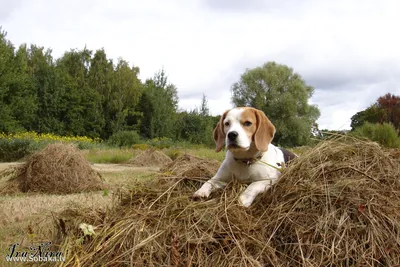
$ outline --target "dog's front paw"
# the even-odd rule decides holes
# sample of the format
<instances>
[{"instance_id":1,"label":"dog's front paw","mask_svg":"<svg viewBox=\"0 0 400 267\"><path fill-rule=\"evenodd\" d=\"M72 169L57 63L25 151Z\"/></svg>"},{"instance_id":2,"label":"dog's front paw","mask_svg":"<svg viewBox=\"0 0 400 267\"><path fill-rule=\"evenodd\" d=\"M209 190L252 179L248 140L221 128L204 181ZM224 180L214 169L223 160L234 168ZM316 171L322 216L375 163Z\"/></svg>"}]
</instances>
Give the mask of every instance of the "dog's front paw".
<instances>
[{"instance_id":1,"label":"dog's front paw","mask_svg":"<svg viewBox=\"0 0 400 267\"><path fill-rule=\"evenodd\" d=\"M240 195L239 197L239 201L240 205L246 207L246 208L250 207L254 200L254 197L247 195Z\"/></svg>"},{"instance_id":2,"label":"dog's front paw","mask_svg":"<svg viewBox=\"0 0 400 267\"><path fill-rule=\"evenodd\" d=\"M196 191L193 195L193 198L208 198L210 194L210 192L207 192L209 191L198 189L200 190Z\"/></svg>"},{"instance_id":3,"label":"dog's front paw","mask_svg":"<svg viewBox=\"0 0 400 267\"><path fill-rule=\"evenodd\" d=\"M192 198L195 200L202 198L207 198L209 197L211 193L211 189L212 189L210 184L209 183L205 183L201 188L194 193Z\"/></svg>"}]
</instances>

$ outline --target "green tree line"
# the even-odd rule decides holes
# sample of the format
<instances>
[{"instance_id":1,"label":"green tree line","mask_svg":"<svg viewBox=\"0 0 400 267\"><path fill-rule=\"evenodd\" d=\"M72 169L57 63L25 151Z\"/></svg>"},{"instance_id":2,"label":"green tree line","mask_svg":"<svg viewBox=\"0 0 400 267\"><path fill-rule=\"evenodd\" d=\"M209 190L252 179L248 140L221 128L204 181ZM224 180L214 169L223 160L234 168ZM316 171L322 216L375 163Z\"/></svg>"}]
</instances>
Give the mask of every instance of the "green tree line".
<instances>
[{"instance_id":1,"label":"green tree line","mask_svg":"<svg viewBox=\"0 0 400 267\"><path fill-rule=\"evenodd\" d=\"M200 114L197 110L186 112L178 112L178 99L176 86L169 82L164 69L157 72L153 77L142 82L138 77L140 71L138 67L129 65L127 61L119 58L116 62L108 58L104 49L93 51L86 48L79 50L70 50L57 59L52 58L52 51L35 45L28 46L24 44L17 48L6 38L6 32L0 29L0 132L10 133L24 131L35 131L39 133L54 133L60 135L78 135L106 139L115 133L122 131L133 130L139 133L144 138L167 137L173 139L186 139L196 143L203 143L210 142L209 137L201 137L211 134L204 132L210 130L215 120L208 112ZM198 125L194 125L193 121L198 121Z\"/></svg>"},{"instance_id":2,"label":"green tree line","mask_svg":"<svg viewBox=\"0 0 400 267\"><path fill-rule=\"evenodd\" d=\"M200 106L187 111L178 110L178 96L176 86L168 80L166 72L162 69L144 81L139 80L139 67L131 65L121 58L115 61L107 57L104 49L93 51L86 48L67 51L58 59L53 58L51 50L34 45L20 45L17 49L7 38L6 32L0 26L0 132L10 133L24 131L34 131L40 133L51 133L67 136L76 135L108 139L114 134L124 131L134 131L144 138L168 137L172 140L184 140L194 143L213 145L212 132L220 117L210 115L206 96L199 102ZM313 92L313 88L305 84L304 80L289 67L271 61L260 67L245 71L238 82L232 85L232 103L236 106L252 106L263 110L276 126L277 131L274 143L286 146L305 145L309 140L312 128L320 114L318 108L307 103Z\"/></svg>"}]
</instances>

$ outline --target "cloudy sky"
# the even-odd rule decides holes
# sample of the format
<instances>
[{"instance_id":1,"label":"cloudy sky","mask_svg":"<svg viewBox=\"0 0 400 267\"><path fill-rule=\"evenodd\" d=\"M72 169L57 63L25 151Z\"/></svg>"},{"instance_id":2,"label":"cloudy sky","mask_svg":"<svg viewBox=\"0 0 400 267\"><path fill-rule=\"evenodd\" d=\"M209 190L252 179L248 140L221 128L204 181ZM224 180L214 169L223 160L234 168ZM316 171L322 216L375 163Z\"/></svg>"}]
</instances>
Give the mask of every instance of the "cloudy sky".
<instances>
[{"instance_id":1,"label":"cloudy sky","mask_svg":"<svg viewBox=\"0 0 400 267\"><path fill-rule=\"evenodd\" d=\"M171 82L178 87L180 101L179 106L183 109L192 109L199 105L203 92L208 98L211 112L216 115L231 107L230 86L238 80L245 69L258 66L270 60L290 66L305 79L316 90L310 102L319 106L322 115L318 121L320 128L337 129L348 129L352 115L370 105L380 96L388 92L400 95L400 37L398 33L400 1L394 0L335 0L184 0L96 0L33 0L0 0L0 24L8 34L8 38L17 46L23 43L31 43L52 49L55 57L72 48L82 48L86 45L90 49L94 50L104 47L109 59L121 57L141 69L141 79L152 77L155 72L164 67Z\"/></svg>"}]
</instances>

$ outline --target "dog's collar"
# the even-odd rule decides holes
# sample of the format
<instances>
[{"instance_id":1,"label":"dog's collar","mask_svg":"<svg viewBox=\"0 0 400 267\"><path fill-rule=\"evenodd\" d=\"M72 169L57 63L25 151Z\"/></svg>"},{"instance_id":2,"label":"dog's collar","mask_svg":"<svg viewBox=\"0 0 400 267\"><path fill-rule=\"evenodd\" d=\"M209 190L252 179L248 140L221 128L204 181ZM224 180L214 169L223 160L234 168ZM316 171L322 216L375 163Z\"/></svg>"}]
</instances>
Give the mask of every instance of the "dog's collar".
<instances>
[{"instance_id":1,"label":"dog's collar","mask_svg":"<svg viewBox=\"0 0 400 267\"><path fill-rule=\"evenodd\" d=\"M244 163L249 166L260 160L262 158L263 154L261 154L256 157L250 158L234 158L236 162ZM282 166L285 165L283 162L281 163L275 163L280 167Z\"/></svg>"},{"instance_id":2,"label":"dog's collar","mask_svg":"<svg viewBox=\"0 0 400 267\"><path fill-rule=\"evenodd\" d=\"M258 161L262 158L263 154L261 154L256 157L250 158L234 158L236 162L239 162L247 164L248 166L253 164Z\"/></svg>"}]
</instances>

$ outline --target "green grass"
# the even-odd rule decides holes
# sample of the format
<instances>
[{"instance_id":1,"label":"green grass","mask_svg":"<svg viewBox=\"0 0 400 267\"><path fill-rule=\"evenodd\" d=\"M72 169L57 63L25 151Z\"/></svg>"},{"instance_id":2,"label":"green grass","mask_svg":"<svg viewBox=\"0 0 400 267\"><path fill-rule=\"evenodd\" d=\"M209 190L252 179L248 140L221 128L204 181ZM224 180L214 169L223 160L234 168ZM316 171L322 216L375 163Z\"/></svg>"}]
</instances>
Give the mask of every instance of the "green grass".
<instances>
[{"instance_id":1,"label":"green grass","mask_svg":"<svg viewBox=\"0 0 400 267\"><path fill-rule=\"evenodd\" d=\"M87 160L92 163L123 163L143 152L140 150L129 149L109 148L92 148L94 149L84 150L84 154ZM165 148L160 151L171 157L176 156L178 152L178 155L182 155L186 153L195 156L208 159L213 159L222 162L225 156L225 152L223 151L216 153L214 149L207 148L195 146L188 148L177 148L173 147L169 148Z\"/></svg>"},{"instance_id":2,"label":"green grass","mask_svg":"<svg viewBox=\"0 0 400 267\"><path fill-rule=\"evenodd\" d=\"M84 154L87 160L92 163L124 163L138 154L138 151L131 149L106 148L102 149L98 149L94 148L96 149L92 149L84 151Z\"/></svg>"},{"instance_id":3,"label":"green grass","mask_svg":"<svg viewBox=\"0 0 400 267\"><path fill-rule=\"evenodd\" d=\"M107 147L101 148L95 148L84 151L85 156L90 162L95 163L124 163L130 159L136 156L146 150L127 149L123 149ZM224 160L226 152L225 149L218 153L212 148L208 148L197 145L192 145L185 148L177 147L173 147L160 149L162 152L169 156L173 159L186 153L191 155L207 159L216 160L220 162ZM302 154L307 152L311 147L309 146L301 146L303 147L286 148L300 156Z\"/></svg>"},{"instance_id":4,"label":"green grass","mask_svg":"<svg viewBox=\"0 0 400 267\"><path fill-rule=\"evenodd\" d=\"M108 148L97 148L86 150L84 152L86 158L92 163L124 163L130 159L135 157L146 150L125 149L113 148ZM214 160L221 162L224 160L226 152L224 150L218 153L213 149L204 147L196 146L184 148L178 148L174 147L161 149L162 152L169 156L174 160L175 158L184 154L188 154L202 158ZM300 156L302 154L308 151L311 148L307 146L302 146L304 147L286 148Z\"/></svg>"},{"instance_id":5,"label":"green grass","mask_svg":"<svg viewBox=\"0 0 400 267\"><path fill-rule=\"evenodd\" d=\"M207 148L189 148L187 149L181 149L179 150L183 153L186 153L191 155L203 158L216 160L222 162L225 157L225 151L222 151L218 153L213 149Z\"/></svg>"}]
</instances>

